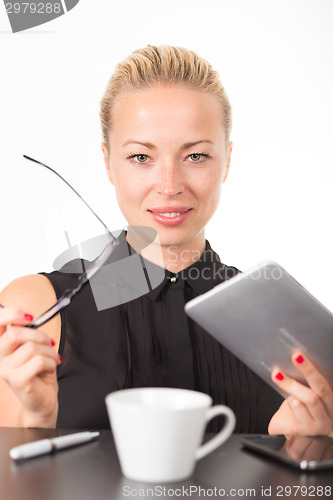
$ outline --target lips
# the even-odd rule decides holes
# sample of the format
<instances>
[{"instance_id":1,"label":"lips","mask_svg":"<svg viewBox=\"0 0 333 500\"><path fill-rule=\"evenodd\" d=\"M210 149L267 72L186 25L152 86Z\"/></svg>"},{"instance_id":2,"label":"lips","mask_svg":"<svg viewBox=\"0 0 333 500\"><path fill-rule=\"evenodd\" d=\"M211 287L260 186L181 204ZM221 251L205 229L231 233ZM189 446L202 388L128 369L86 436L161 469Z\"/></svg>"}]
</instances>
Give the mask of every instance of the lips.
<instances>
[{"instance_id":1,"label":"lips","mask_svg":"<svg viewBox=\"0 0 333 500\"><path fill-rule=\"evenodd\" d=\"M164 214L162 213L184 213L191 209L190 207L182 206L159 206L161 207L152 208L147 210L154 213Z\"/></svg>"},{"instance_id":2,"label":"lips","mask_svg":"<svg viewBox=\"0 0 333 500\"><path fill-rule=\"evenodd\" d=\"M174 226L179 224L183 222L190 216L192 209L188 207L180 206L164 206L160 207L157 207L153 209L149 209L148 212L153 219L158 223L164 225L170 226Z\"/></svg>"}]
</instances>

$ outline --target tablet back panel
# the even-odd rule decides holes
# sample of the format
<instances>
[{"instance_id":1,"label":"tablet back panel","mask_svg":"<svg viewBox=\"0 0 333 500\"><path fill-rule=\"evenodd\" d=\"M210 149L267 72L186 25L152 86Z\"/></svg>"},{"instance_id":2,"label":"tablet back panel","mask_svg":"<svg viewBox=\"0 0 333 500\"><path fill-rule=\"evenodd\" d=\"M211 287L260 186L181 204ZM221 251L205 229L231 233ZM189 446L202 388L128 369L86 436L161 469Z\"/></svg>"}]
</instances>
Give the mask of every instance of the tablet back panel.
<instances>
[{"instance_id":1,"label":"tablet back panel","mask_svg":"<svg viewBox=\"0 0 333 500\"><path fill-rule=\"evenodd\" d=\"M309 356L333 386L333 315L289 274L278 263L271 261L265 261L257 266L215 287L210 291L188 302L185 307L186 313L283 396L287 396L285 392L280 390L271 379L271 370L276 367L300 381L305 382L290 360L292 354L300 350Z\"/></svg>"}]
</instances>

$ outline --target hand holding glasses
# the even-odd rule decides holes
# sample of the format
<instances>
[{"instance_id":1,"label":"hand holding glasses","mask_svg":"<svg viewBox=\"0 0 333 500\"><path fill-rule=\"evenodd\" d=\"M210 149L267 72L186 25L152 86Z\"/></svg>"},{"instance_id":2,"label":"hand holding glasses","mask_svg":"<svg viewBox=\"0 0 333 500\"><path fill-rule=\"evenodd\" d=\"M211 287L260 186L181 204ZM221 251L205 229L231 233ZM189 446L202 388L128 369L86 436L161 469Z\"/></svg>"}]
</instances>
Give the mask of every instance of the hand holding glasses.
<instances>
[{"instance_id":1,"label":"hand holding glasses","mask_svg":"<svg viewBox=\"0 0 333 500\"><path fill-rule=\"evenodd\" d=\"M72 191L82 200L87 207L103 226L110 240L110 241L101 253L89 266L83 273L78 276L77 281L77 285L75 288L67 289L54 305L38 317L33 320L27 327L32 328L37 328L46 323L71 303L73 298L92 277L99 271L109 258L118 242L109 229L88 204L72 186L57 172L45 164L34 159L26 155L23 155L26 159L36 163L48 169L60 178L63 182L67 184ZM0 307L4 307L1 304Z\"/></svg>"}]
</instances>

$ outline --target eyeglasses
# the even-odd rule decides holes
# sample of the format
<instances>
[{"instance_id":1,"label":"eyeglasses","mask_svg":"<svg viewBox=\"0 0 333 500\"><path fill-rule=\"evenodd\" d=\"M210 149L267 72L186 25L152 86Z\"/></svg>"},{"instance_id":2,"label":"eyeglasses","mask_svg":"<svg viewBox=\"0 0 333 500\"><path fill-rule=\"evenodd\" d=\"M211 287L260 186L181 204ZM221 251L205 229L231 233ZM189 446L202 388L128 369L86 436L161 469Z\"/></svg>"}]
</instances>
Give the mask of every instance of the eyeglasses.
<instances>
[{"instance_id":1,"label":"eyeglasses","mask_svg":"<svg viewBox=\"0 0 333 500\"><path fill-rule=\"evenodd\" d=\"M60 178L82 201L103 226L110 240L98 257L90 263L87 269L77 277L77 284L75 288L67 289L54 305L42 314L33 320L27 327L36 329L50 320L62 310L70 304L74 296L78 294L83 287L102 267L107 261L111 255L115 247L118 243L118 240L114 237L109 229L88 204L74 188L57 172L45 164L26 155L22 155L27 159L48 169Z\"/></svg>"}]
</instances>

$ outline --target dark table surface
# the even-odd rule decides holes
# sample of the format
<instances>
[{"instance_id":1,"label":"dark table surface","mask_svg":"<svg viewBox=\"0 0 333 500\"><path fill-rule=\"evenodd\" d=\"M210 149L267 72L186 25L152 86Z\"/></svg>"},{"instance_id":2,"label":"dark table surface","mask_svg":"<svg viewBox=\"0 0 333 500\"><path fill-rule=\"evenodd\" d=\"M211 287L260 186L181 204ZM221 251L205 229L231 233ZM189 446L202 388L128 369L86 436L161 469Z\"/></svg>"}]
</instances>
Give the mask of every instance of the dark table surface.
<instances>
[{"instance_id":1,"label":"dark table surface","mask_svg":"<svg viewBox=\"0 0 333 500\"><path fill-rule=\"evenodd\" d=\"M333 486L333 470L304 472L242 448L239 435L234 435L220 448L197 463L193 476L184 482L160 484L137 483L126 479L122 476L112 436L110 431L102 431L99 439L88 444L18 463L13 462L9 456L9 448L31 441L66 434L74 431L46 429L26 429L0 428L0 500L118 500L128 498L167 498L171 497L192 498L248 497L261 498L268 496L272 498L330 498L329 486Z\"/></svg>"}]
</instances>

